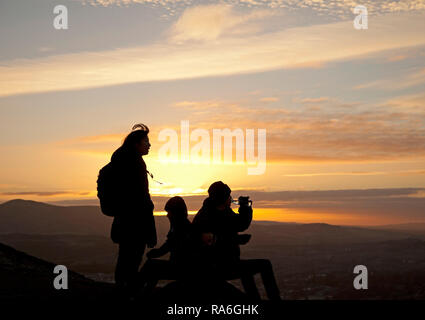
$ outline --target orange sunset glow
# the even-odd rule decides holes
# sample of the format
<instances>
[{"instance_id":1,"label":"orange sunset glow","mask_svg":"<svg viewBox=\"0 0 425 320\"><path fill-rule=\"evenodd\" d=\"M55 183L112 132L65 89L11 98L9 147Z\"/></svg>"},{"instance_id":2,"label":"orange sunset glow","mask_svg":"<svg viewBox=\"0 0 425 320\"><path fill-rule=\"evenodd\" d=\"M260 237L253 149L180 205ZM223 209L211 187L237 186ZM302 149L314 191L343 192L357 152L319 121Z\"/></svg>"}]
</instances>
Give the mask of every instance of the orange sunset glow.
<instances>
[{"instance_id":1,"label":"orange sunset glow","mask_svg":"<svg viewBox=\"0 0 425 320\"><path fill-rule=\"evenodd\" d=\"M154 178L148 178L157 216L163 214L164 199L176 195L185 197L192 215L197 212L210 184L221 179L232 188L232 196L249 195L254 202L254 219L284 222L315 223L321 222L342 225L374 225L425 222L425 32L425 1L364 1L370 12L368 30L358 30L353 27L354 14L351 1L143 1L76 1L62 1L68 6L70 26L68 30L55 30L52 25L51 0L40 5L30 4L31 10L22 11L13 1L0 6L3 12L21 12L13 18L3 17L11 32L1 31L0 38L10 40L10 44L0 50L0 202L18 198L64 205L98 205L96 194L96 177L136 122L149 125L151 152L143 158ZM226 150L226 139L214 141L214 132L227 129L235 135ZM29 38L22 35L32 29L36 30ZM260 132L265 132L264 145L259 137Z\"/></svg>"}]
</instances>

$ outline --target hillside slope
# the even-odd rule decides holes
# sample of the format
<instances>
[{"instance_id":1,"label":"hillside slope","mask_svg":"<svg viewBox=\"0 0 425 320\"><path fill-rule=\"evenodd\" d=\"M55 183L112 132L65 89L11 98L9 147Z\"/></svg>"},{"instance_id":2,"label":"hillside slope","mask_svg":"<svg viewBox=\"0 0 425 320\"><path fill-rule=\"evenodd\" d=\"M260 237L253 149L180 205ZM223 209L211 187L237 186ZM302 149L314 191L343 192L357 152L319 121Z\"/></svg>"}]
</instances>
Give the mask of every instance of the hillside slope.
<instances>
[{"instance_id":1,"label":"hillside slope","mask_svg":"<svg viewBox=\"0 0 425 320\"><path fill-rule=\"evenodd\" d=\"M45 261L16 250L3 244L0 244L0 300L5 301L23 301L27 300L32 302L37 301L96 301L102 299L109 299L112 297L113 289L111 285L103 283L98 283L68 269L68 290L56 290L53 285L53 280L57 275L53 273L55 264Z\"/></svg>"}]
</instances>

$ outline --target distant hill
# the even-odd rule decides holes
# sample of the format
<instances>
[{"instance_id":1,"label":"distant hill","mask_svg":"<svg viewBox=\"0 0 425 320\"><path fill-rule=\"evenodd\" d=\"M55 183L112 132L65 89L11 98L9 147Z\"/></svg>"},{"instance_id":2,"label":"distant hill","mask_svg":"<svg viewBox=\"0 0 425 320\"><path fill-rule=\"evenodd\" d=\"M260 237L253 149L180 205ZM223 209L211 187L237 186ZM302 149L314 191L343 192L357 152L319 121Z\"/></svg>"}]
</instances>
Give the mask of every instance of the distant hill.
<instances>
[{"instance_id":1,"label":"distant hill","mask_svg":"<svg viewBox=\"0 0 425 320\"><path fill-rule=\"evenodd\" d=\"M61 234L65 233L88 234L107 234L109 231L111 220L101 214L99 207L91 206L82 206L68 207L56 206L43 203L25 200L12 200L0 205L0 233L15 233L38 234Z\"/></svg>"},{"instance_id":2,"label":"distant hill","mask_svg":"<svg viewBox=\"0 0 425 320\"><path fill-rule=\"evenodd\" d=\"M358 243L377 242L382 241L402 239L412 236L417 236L417 233L412 233L407 230L388 230L384 229L330 225L322 223L304 224L282 223L256 223L254 222L247 232L253 234L252 239L247 247L253 246L265 248L273 244L285 245L320 245L335 244L344 245ZM425 239L425 234L420 238Z\"/></svg>"},{"instance_id":3,"label":"distant hill","mask_svg":"<svg viewBox=\"0 0 425 320\"><path fill-rule=\"evenodd\" d=\"M30 235L83 235L109 238L112 218L103 215L98 206L60 206L25 200L12 200L0 205L0 234L14 234L27 235L23 237L10 237L7 243L20 247L17 239L24 239ZM253 235L252 239L245 248L267 249L277 245L316 245L362 243L402 239L411 236L425 238L425 233L421 236L418 228L402 226L363 227L338 226L321 223L306 224L274 222L270 221L254 221L246 232ZM163 241L169 229L168 219L162 216L155 217L159 242ZM46 247L37 249L36 241L31 246L43 257L43 250L47 251ZM47 246L54 251L55 242ZM58 237L56 241L60 242L63 237ZM4 237L0 237L0 241L4 241Z\"/></svg>"},{"instance_id":4,"label":"distant hill","mask_svg":"<svg viewBox=\"0 0 425 320\"><path fill-rule=\"evenodd\" d=\"M407 223L405 224L401 224L383 225L368 227L370 229L385 230L402 231L412 233L421 234L425 234L425 223Z\"/></svg>"},{"instance_id":5,"label":"distant hill","mask_svg":"<svg viewBox=\"0 0 425 320\"><path fill-rule=\"evenodd\" d=\"M102 214L99 206L58 206L39 202L17 199L0 204L0 233L40 234L67 234L96 235L109 236L112 220L113 219ZM168 227L168 222L164 219L157 223Z\"/></svg>"}]
</instances>

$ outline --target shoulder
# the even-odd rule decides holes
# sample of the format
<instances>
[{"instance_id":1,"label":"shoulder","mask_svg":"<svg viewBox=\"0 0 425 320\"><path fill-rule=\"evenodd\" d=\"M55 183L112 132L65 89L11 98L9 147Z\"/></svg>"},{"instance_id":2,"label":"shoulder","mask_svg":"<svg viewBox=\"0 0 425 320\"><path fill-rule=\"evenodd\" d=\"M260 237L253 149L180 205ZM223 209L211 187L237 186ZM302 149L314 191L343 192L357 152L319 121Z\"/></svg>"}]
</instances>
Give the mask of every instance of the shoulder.
<instances>
[{"instance_id":1,"label":"shoulder","mask_svg":"<svg viewBox=\"0 0 425 320\"><path fill-rule=\"evenodd\" d=\"M236 214L230 206L226 211L226 213L233 215L235 215Z\"/></svg>"},{"instance_id":2,"label":"shoulder","mask_svg":"<svg viewBox=\"0 0 425 320\"><path fill-rule=\"evenodd\" d=\"M223 214L224 218L229 217L237 217L238 215L229 207L225 212L224 216Z\"/></svg>"},{"instance_id":3,"label":"shoulder","mask_svg":"<svg viewBox=\"0 0 425 320\"><path fill-rule=\"evenodd\" d=\"M146 164L143 158L142 157L138 157L140 158L137 158L137 162L142 168L146 169Z\"/></svg>"},{"instance_id":4,"label":"shoulder","mask_svg":"<svg viewBox=\"0 0 425 320\"><path fill-rule=\"evenodd\" d=\"M167 233L167 237L166 235L167 239L172 239L174 235L174 234L173 230L171 230Z\"/></svg>"}]
</instances>

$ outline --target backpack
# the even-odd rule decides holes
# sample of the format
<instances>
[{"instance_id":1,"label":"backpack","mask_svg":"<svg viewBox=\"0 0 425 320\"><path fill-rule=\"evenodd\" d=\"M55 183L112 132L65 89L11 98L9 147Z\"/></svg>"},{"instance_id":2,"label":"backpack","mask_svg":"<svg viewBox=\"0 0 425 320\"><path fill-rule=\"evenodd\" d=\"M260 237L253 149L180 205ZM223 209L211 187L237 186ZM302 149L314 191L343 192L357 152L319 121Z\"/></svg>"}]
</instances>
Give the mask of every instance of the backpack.
<instances>
[{"instance_id":1,"label":"backpack","mask_svg":"<svg viewBox=\"0 0 425 320\"><path fill-rule=\"evenodd\" d=\"M116 208L118 208L119 189L119 185L116 171L111 162L110 162L99 171L97 182L97 197L99 198L101 210L103 214L110 217L114 217L116 213Z\"/></svg>"}]
</instances>

